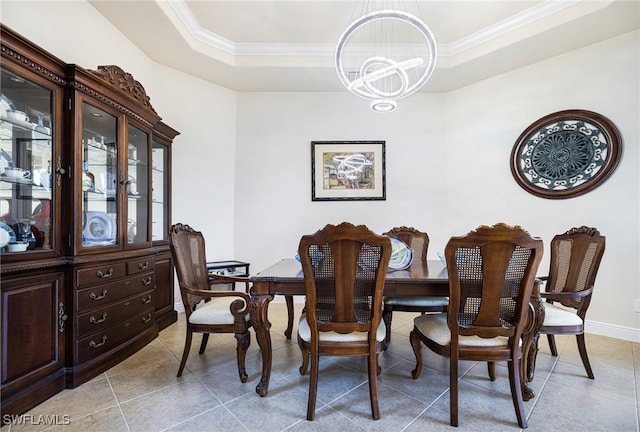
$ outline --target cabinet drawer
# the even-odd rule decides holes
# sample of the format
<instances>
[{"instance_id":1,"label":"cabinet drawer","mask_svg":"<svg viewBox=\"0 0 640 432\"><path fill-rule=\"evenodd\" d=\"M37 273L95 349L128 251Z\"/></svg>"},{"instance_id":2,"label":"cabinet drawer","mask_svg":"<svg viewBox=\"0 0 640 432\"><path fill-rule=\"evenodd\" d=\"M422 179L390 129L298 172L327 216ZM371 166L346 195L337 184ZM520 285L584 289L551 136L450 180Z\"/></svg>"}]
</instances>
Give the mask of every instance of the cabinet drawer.
<instances>
[{"instance_id":1,"label":"cabinet drawer","mask_svg":"<svg viewBox=\"0 0 640 432\"><path fill-rule=\"evenodd\" d=\"M115 347L123 341L131 338L153 326L155 322L153 306L128 320L119 323L78 341L76 345L77 351L77 361L81 363Z\"/></svg>"},{"instance_id":2,"label":"cabinet drawer","mask_svg":"<svg viewBox=\"0 0 640 432\"><path fill-rule=\"evenodd\" d=\"M144 273L116 281L77 291L77 311L81 313L101 307L110 306L111 302L131 296L148 290L154 287L154 273Z\"/></svg>"},{"instance_id":3,"label":"cabinet drawer","mask_svg":"<svg viewBox=\"0 0 640 432\"><path fill-rule=\"evenodd\" d=\"M127 269L127 273L130 275L151 271L155 269L155 258L152 256L148 256L146 257L142 257L138 259L133 260L126 263Z\"/></svg>"},{"instance_id":4,"label":"cabinet drawer","mask_svg":"<svg viewBox=\"0 0 640 432\"><path fill-rule=\"evenodd\" d=\"M77 337L82 338L90 334L101 331L122 320L138 314L149 308L154 302L153 290L150 290L125 299L109 306L102 307L81 315L77 316Z\"/></svg>"},{"instance_id":5,"label":"cabinet drawer","mask_svg":"<svg viewBox=\"0 0 640 432\"><path fill-rule=\"evenodd\" d=\"M85 268L77 270L77 281L78 287L84 287L100 283L108 282L110 279L114 279L126 276L126 264L123 262L119 263L111 263L93 267Z\"/></svg>"}]
</instances>

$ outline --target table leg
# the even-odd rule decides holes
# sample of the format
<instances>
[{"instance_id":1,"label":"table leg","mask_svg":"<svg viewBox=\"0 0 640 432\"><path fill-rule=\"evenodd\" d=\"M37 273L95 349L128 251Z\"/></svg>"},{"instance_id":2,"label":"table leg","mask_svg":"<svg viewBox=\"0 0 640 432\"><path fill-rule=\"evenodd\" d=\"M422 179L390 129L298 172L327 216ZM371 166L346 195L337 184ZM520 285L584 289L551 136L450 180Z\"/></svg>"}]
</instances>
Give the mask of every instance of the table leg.
<instances>
[{"instance_id":1,"label":"table leg","mask_svg":"<svg viewBox=\"0 0 640 432\"><path fill-rule=\"evenodd\" d=\"M533 317L530 317L533 321L529 332L522 335L523 352L520 371L523 400L526 401L533 399L535 397L535 393L531 387L529 387L527 383L532 381L534 373L535 363L535 359L537 352L537 343L539 336L539 332L543 324L545 312L542 300L539 293L539 287L536 282L531 298L530 302L533 308Z\"/></svg>"},{"instance_id":2,"label":"table leg","mask_svg":"<svg viewBox=\"0 0 640 432\"><path fill-rule=\"evenodd\" d=\"M535 366L538 349L538 342L540 335L540 330L543 326L545 315L545 308L542 300L539 296L536 302L532 303L536 311L535 315L536 319L534 327L535 333L532 340L527 359L527 366L526 373L527 383L533 380L535 372Z\"/></svg>"},{"instance_id":3,"label":"table leg","mask_svg":"<svg viewBox=\"0 0 640 432\"><path fill-rule=\"evenodd\" d=\"M273 295L258 295L254 292L251 297L250 306L250 317L252 325L256 334L256 338L261 351L262 359L262 372L261 379L256 388L256 393L263 397L267 395L271 372L272 360L272 348L270 334L270 330L271 324L268 320L268 305L273 299Z\"/></svg>"},{"instance_id":4,"label":"table leg","mask_svg":"<svg viewBox=\"0 0 640 432\"><path fill-rule=\"evenodd\" d=\"M294 301L293 296L289 295L285 295L285 299L287 307L288 318L288 322L287 327L285 331L285 336L287 340L291 340L292 334L294 314Z\"/></svg>"}]
</instances>

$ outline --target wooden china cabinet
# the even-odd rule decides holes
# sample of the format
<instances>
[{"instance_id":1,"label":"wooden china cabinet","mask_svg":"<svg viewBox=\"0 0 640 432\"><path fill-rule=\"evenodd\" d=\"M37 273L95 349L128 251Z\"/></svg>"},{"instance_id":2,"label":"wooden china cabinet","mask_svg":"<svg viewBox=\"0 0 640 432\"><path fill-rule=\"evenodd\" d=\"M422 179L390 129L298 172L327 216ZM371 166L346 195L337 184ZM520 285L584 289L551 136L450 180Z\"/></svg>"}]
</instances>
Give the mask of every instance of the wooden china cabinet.
<instances>
[{"instance_id":1,"label":"wooden china cabinet","mask_svg":"<svg viewBox=\"0 0 640 432\"><path fill-rule=\"evenodd\" d=\"M126 358L155 338L160 330L176 321L173 294L173 269L167 237L170 224L171 145L178 132L160 121L142 85L118 66L99 66L95 71L64 63L3 25L0 37L2 61L0 68L0 239L2 386L1 414L21 414L62 389L78 386Z\"/></svg>"}]
</instances>

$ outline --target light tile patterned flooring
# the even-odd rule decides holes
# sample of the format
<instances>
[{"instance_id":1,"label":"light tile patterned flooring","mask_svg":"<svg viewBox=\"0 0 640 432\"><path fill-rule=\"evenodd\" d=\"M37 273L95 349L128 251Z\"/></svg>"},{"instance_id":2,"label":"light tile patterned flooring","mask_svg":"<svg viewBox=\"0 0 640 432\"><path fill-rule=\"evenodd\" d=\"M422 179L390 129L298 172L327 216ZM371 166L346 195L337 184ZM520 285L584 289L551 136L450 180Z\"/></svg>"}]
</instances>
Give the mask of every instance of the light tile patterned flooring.
<instances>
[{"instance_id":1,"label":"light tile patterned flooring","mask_svg":"<svg viewBox=\"0 0 640 432\"><path fill-rule=\"evenodd\" d=\"M295 338L288 342L282 334L286 325L285 304L273 302L269 308L272 322L273 368L268 397L261 398L254 392L260 377L261 361L254 333L247 359L248 382L243 385L238 379L235 357L235 340L232 335L212 335L205 353L198 356L200 337L196 335L183 377L175 378L184 342L184 314L180 314L177 323L164 330L156 340L128 359L80 387L62 392L26 413L36 420L45 416L68 416L70 423L53 427L39 424L3 426L1 432L54 430L63 432L190 431L291 431L318 431L327 432L457 430L449 426L448 361L423 348L424 370L418 381L409 377L415 361L408 339L415 314L394 313L391 348L380 356L382 372L379 378L380 421L371 420L365 359L322 357L321 361L316 418L312 423L306 420L308 377L299 375L300 355ZM572 336L557 337L559 357L551 357L545 337L541 339L535 379L531 384L537 398L525 403L530 431L639 431L640 344L587 334L587 344L596 380L587 379ZM506 364L498 364L496 382L488 380L486 363L464 362L460 368L459 431L519 431L510 396ZM296 303L296 315L303 306Z\"/></svg>"}]
</instances>

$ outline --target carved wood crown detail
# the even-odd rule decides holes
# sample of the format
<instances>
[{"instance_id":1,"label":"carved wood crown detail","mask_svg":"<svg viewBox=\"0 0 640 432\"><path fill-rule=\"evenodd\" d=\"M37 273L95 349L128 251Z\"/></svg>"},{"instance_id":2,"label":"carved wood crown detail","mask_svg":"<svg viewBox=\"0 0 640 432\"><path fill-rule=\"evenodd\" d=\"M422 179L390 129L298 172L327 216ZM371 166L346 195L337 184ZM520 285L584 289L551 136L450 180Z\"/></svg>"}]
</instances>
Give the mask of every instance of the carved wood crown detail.
<instances>
[{"instance_id":1,"label":"carved wood crown detail","mask_svg":"<svg viewBox=\"0 0 640 432\"><path fill-rule=\"evenodd\" d=\"M81 91L90 95L94 98L100 100L105 103L123 112L150 127L154 125L148 121L141 116L137 113L97 91L83 84L73 80L72 84L77 90Z\"/></svg>"},{"instance_id":2,"label":"carved wood crown detail","mask_svg":"<svg viewBox=\"0 0 640 432\"><path fill-rule=\"evenodd\" d=\"M34 72L45 77L50 80L55 82L59 85L63 86L67 83L65 79L61 76L43 67L35 62L29 58L2 44L1 49L2 54L22 64L30 69Z\"/></svg>"},{"instance_id":3,"label":"carved wood crown detail","mask_svg":"<svg viewBox=\"0 0 640 432\"><path fill-rule=\"evenodd\" d=\"M143 106L147 107L155 113L157 114L150 103L150 99L141 83L134 79L132 75L115 65L105 65L103 66L98 66L98 70L92 70L91 72L108 82L112 85L123 91L128 92L132 97L140 102Z\"/></svg>"},{"instance_id":4,"label":"carved wood crown detail","mask_svg":"<svg viewBox=\"0 0 640 432\"><path fill-rule=\"evenodd\" d=\"M585 234L592 237L599 236L601 236L599 232L596 228L584 226L580 226L582 227L576 227L572 228L565 233L565 235L581 234Z\"/></svg>"}]
</instances>

